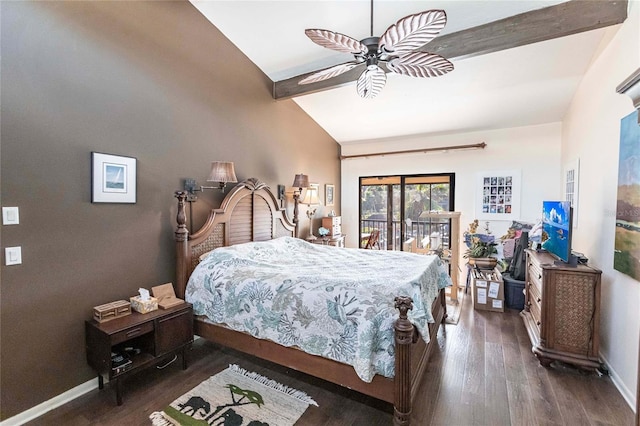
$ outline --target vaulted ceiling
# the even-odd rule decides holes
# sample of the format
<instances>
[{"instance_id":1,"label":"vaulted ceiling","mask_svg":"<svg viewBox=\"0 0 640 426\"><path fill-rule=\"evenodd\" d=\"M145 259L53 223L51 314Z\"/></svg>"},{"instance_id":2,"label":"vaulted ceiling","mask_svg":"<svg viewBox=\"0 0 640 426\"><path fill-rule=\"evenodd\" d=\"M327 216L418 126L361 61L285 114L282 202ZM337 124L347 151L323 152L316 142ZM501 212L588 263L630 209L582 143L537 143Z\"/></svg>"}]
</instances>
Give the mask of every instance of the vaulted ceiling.
<instances>
[{"instance_id":1,"label":"vaulted ceiling","mask_svg":"<svg viewBox=\"0 0 640 426\"><path fill-rule=\"evenodd\" d=\"M355 83L361 69L318 83L302 86L296 83L304 76L317 70L352 60L352 55L319 47L304 35L305 28L321 28L345 34L359 40L371 36L371 1L311 1L201 1L191 0L195 6L274 82L274 99L291 98L341 144L382 138L389 139L412 135L459 132L520 126L561 121L584 73L600 47L626 18L627 0L573 1L543 0L501 0L373 1L373 35L379 36L401 17L431 9L444 9L449 20L440 35L421 49L449 58L456 69L441 77L418 78L388 73L386 86L375 99L362 99L356 94Z\"/></svg>"}]
</instances>

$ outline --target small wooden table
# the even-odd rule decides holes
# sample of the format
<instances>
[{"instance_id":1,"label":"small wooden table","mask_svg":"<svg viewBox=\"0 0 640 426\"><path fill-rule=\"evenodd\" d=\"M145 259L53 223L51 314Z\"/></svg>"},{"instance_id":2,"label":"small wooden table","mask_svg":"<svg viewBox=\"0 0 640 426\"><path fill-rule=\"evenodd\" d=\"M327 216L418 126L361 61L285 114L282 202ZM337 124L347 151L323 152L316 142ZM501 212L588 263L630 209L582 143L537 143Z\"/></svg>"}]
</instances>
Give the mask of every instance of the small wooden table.
<instances>
[{"instance_id":1,"label":"small wooden table","mask_svg":"<svg viewBox=\"0 0 640 426\"><path fill-rule=\"evenodd\" d=\"M163 359L181 353L183 364L183 369L187 369L186 349L192 344L194 336L193 327L194 321L192 305L186 302L171 308L158 310L144 314L133 312L129 315L100 323L93 319L85 322L87 363L98 373L99 388L104 389L104 375L116 386L117 405L122 405L122 379L143 369L157 364ZM116 364L112 362L114 354L127 354L129 362Z\"/></svg>"}]
</instances>

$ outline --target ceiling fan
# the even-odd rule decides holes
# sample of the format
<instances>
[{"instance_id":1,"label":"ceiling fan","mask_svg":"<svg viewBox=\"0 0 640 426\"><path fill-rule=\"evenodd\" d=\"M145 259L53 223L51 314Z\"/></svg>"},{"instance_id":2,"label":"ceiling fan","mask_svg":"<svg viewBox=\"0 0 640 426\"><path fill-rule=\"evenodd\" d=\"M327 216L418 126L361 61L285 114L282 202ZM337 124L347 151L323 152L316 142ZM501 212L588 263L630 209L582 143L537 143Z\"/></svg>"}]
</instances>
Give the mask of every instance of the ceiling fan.
<instances>
[{"instance_id":1,"label":"ceiling fan","mask_svg":"<svg viewBox=\"0 0 640 426\"><path fill-rule=\"evenodd\" d=\"M335 77L360 66L366 66L357 81L357 93L364 98L373 98L379 94L386 84L386 71L379 65L384 65L391 72L414 77L438 77L455 69L452 63L440 55L416 50L435 38L446 24L447 18L444 10L430 10L407 16L399 20L388 28L381 37L373 37L373 0L371 0L371 36L359 41L347 35L323 29L306 29L305 34L318 45L337 51L354 55L354 60L319 71L299 81L300 85L314 83Z\"/></svg>"}]
</instances>

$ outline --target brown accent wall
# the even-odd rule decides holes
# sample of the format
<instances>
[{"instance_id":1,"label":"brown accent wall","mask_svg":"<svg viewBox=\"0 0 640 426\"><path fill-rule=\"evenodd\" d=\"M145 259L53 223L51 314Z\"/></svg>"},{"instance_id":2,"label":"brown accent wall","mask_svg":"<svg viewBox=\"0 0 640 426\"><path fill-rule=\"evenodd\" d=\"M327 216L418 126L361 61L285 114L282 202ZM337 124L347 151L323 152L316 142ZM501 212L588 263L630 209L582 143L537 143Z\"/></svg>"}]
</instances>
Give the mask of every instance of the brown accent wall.
<instances>
[{"instance_id":1,"label":"brown accent wall","mask_svg":"<svg viewBox=\"0 0 640 426\"><path fill-rule=\"evenodd\" d=\"M336 184L336 211L340 211L339 198L340 169L338 144L292 101L274 101L271 96L271 81L188 2L1 2L1 205L20 207L20 225L1 227L2 247L22 246L23 264L15 266L2 266L0 310L0 419L6 419L91 379L94 375L85 362L83 321L90 317L93 306L134 295L139 287L149 287L174 280L173 232L176 209L173 191L182 188L182 178L193 177L204 185L211 160L234 160L239 180L257 176L275 189L277 184L291 185L295 173L308 173L312 182ZM138 158L137 204L91 204L91 151L130 156ZM203 222L208 209L218 206L223 194L210 191L200 194L193 211L196 228ZM302 208L301 224L308 224Z\"/></svg>"}]
</instances>

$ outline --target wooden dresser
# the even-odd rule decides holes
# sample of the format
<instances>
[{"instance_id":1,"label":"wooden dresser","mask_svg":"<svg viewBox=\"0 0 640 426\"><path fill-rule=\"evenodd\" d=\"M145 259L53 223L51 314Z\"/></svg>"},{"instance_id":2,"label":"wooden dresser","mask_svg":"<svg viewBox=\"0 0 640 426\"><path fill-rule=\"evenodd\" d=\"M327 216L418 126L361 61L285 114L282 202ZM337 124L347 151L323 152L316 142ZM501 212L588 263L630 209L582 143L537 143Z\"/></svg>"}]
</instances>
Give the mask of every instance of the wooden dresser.
<instances>
[{"instance_id":1,"label":"wooden dresser","mask_svg":"<svg viewBox=\"0 0 640 426\"><path fill-rule=\"evenodd\" d=\"M580 264L575 267L554 265L554 259L550 254L527 250L527 264L525 294L525 307L521 314L532 345L532 350L543 366L548 367L552 361L557 360L588 368L597 368L601 365L599 357L599 327L601 271L588 265Z\"/></svg>"}]
</instances>

